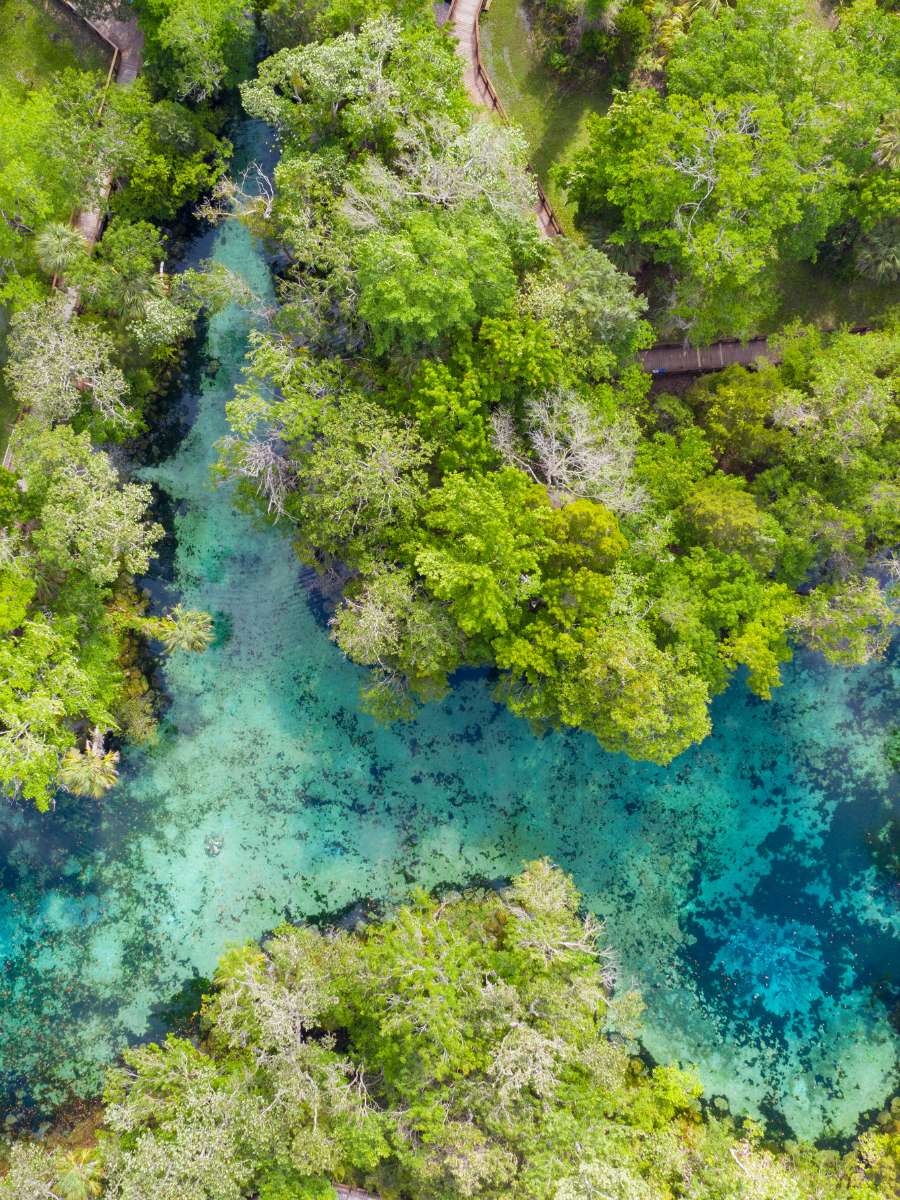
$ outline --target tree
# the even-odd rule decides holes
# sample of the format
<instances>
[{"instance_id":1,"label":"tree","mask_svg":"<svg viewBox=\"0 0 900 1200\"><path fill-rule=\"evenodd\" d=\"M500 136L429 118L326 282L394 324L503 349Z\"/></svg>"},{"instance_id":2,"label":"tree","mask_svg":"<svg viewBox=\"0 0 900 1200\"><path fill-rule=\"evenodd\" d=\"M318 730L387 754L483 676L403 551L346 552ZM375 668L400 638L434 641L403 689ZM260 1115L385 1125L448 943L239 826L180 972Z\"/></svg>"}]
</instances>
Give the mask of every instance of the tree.
<instances>
[{"instance_id":1,"label":"tree","mask_svg":"<svg viewBox=\"0 0 900 1200\"><path fill-rule=\"evenodd\" d=\"M42 268L48 275L62 276L81 260L87 249L85 240L82 234L72 226L59 222L51 222L42 228L35 238L34 245L35 253Z\"/></svg>"},{"instance_id":2,"label":"tree","mask_svg":"<svg viewBox=\"0 0 900 1200\"><path fill-rule=\"evenodd\" d=\"M433 596L446 602L458 626L479 645L492 636L507 631L517 620L522 606L539 593L541 581L540 564L546 548L545 531L550 512L545 492L516 470L508 468L482 477L451 473L429 496L425 517L428 534L415 556L415 565Z\"/></svg>"},{"instance_id":3,"label":"tree","mask_svg":"<svg viewBox=\"0 0 900 1200\"><path fill-rule=\"evenodd\" d=\"M353 152L369 148L388 154L395 152L398 131L422 120L430 122L437 111L462 125L467 106L453 49L435 28L404 32L394 19L365 20L357 32L349 32L330 40L281 50L260 64L257 78L241 87L246 112L275 125L295 144L341 141Z\"/></svg>"},{"instance_id":4,"label":"tree","mask_svg":"<svg viewBox=\"0 0 900 1200\"><path fill-rule=\"evenodd\" d=\"M551 499L558 503L577 498L593 499L619 515L640 511L644 496L633 482L633 466L638 433L636 423L629 416L605 414L568 390L557 389L527 403L525 438L531 449L531 461L514 454L514 462L530 470L546 484Z\"/></svg>"},{"instance_id":5,"label":"tree","mask_svg":"<svg viewBox=\"0 0 900 1200\"><path fill-rule=\"evenodd\" d=\"M153 64L163 78L171 78L179 98L203 101L240 82L250 66L254 34L253 19L239 0L142 0L142 6L152 19L151 35L161 54L161 60Z\"/></svg>"},{"instance_id":6,"label":"tree","mask_svg":"<svg viewBox=\"0 0 900 1200\"><path fill-rule=\"evenodd\" d=\"M35 501L40 504L40 523L30 539L42 571L66 579L74 594L79 586L89 585L102 591L124 574L134 575L145 572L163 529L143 521L152 496L148 485L121 482L105 453L93 450L86 434L76 434L66 426L31 434L26 431L17 439L16 462Z\"/></svg>"},{"instance_id":7,"label":"tree","mask_svg":"<svg viewBox=\"0 0 900 1200\"><path fill-rule=\"evenodd\" d=\"M700 343L723 333L751 334L775 305L772 267L780 253L797 259L809 256L837 214L841 171L827 160L819 131L811 121L796 126L771 95L705 93L698 98L671 90L664 101L653 88L618 94L608 113L590 121L590 147L581 151L563 177L583 216L615 214L609 240L616 244L640 243L651 251L657 264L671 264L676 276L670 311L675 319Z\"/></svg>"},{"instance_id":8,"label":"tree","mask_svg":"<svg viewBox=\"0 0 900 1200\"><path fill-rule=\"evenodd\" d=\"M441 699L448 691L448 675L462 663L464 645L463 638L444 606L428 597L406 571L380 570L361 584L355 594L347 595L331 622L332 637L348 657L360 664L376 668L374 682L363 685L362 696L365 707L376 715L389 718L409 717L413 710L411 695L421 701Z\"/></svg>"},{"instance_id":9,"label":"tree","mask_svg":"<svg viewBox=\"0 0 900 1200\"><path fill-rule=\"evenodd\" d=\"M900 279L900 219L878 222L859 239L856 249L856 266L859 273L879 283L892 283Z\"/></svg>"},{"instance_id":10,"label":"tree","mask_svg":"<svg viewBox=\"0 0 900 1200\"><path fill-rule=\"evenodd\" d=\"M698 482L685 501L683 510L689 538L692 533L702 542L722 550L738 552L761 571L768 570L774 565L778 551L781 532L775 520L761 510L741 479L718 473Z\"/></svg>"},{"instance_id":11,"label":"tree","mask_svg":"<svg viewBox=\"0 0 900 1200\"><path fill-rule=\"evenodd\" d=\"M90 407L102 418L116 425L128 425L129 415L124 400L129 386L115 360L112 340L97 326L79 317L69 317L62 298L54 298L16 314L11 323L9 360L5 368L6 379L22 409L31 412L43 425L50 426L70 420L84 407Z\"/></svg>"},{"instance_id":12,"label":"tree","mask_svg":"<svg viewBox=\"0 0 900 1200\"><path fill-rule=\"evenodd\" d=\"M108 94L104 108L99 155L121 182L110 197L109 203L114 212L131 221L171 221L183 206L196 200L213 187L225 171L231 146L211 132L209 116L169 99L153 100L147 79L140 77L126 88L115 88Z\"/></svg>"},{"instance_id":13,"label":"tree","mask_svg":"<svg viewBox=\"0 0 900 1200\"><path fill-rule=\"evenodd\" d=\"M122 680L114 663L110 664L109 630L93 634L87 646L79 635L78 622L73 618L52 618L37 613L0 641L0 785L9 796L33 801L41 812L49 809L62 758L76 741L71 722L85 720L100 728L110 728L114 723L109 710Z\"/></svg>"},{"instance_id":14,"label":"tree","mask_svg":"<svg viewBox=\"0 0 900 1200\"><path fill-rule=\"evenodd\" d=\"M703 739L711 729L708 711L709 689L687 647L659 649L647 624L630 612L618 613L610 605L603 620L575 627L569 636L556 635L552 642L552 658L543 671L524 670L517 663L500 693L513 711L540 724L565 725L584 729L594 735L606 750L626 753L633 758L666 764L692 744Z\"/></svg>"},{"instance_id":15,"label":"tree","mask_svg":"<svg viewBox=\"0 0 900 1200\"><path fill-rule=\"evenodd\" d=\"M73 747L68 750L60 763L58 777L61 784L75 795L99 799L117 783L119 752L105 750L103 735L96 727L83 750Z\"/></svg>"},{"instance_id":16,"label":"tree","mask_svg":"<svg viewBox=\"0 0 900 1200\"><path fill-rule=\"evenodd\" d=\"M646 298L637 294L631 277L616 268L606 256L591 246L583 246L570 239L560 238L553 241L546 266L528 278L523 307L535 317L546 322L553 331L557 343L573 354L593 355L598 378L605 378L613 365L627 361L637 350L650 343L653 333L641 318L646 308Z\"/></svg>"},{"instance_id":17,"label":"tree","mask_svg":"<svg viewBox=\"0 0 900 1200\"><path fill-rule=\"evenodd\" d=\"M136 319L143 315L151 298L161 298L162 280L158 271L164 256L159 231L147 221L132 222L117 216L107 225L95 255L90 259L80 273L79 282L92 307L109 318Z\"/></svg>"},{"instance_id":18,"label":"tree","mask_svg":"<svg viewBox=\"0 0 900 1200\"><path fill-rule=\"evenodd\" d=\"M198 653L207 649L213 640L214 634L212 616L201 610L186 609L178 603L165 617L148 622L152 634L161 641L166 652L184 651Z\"/></svg>"},{"instance_id":19,"label":"tree","mask_svg":"<svg viewBox=\"0 0 900 1200\"><path fill-rule=\"evenodd\" d=\"M68 91L84 99L85 88L74 72L67 72L57 86L31 90L24 97L16 91L0 85L0 254L3 264L1 278L5 297L26 305L39 297L22 278L32 268L31 247L33 236L48 224L67 222L73 209L91 196L96 172L98 135L91 118L91 106L88 99L84 107L63 105L63 97ZM81 78L91 83L89 75Z\"/></svg>"},{"instance_id":20,"label":"tree","mask_svg":"<svg viewBox=\"0 0 900 1200\"><path fill-rule=\"evenodd\" d=\"M394 543L414 519L422 504L425 480L423 469L431 454L413 427L394 420L372 401L348 393L339 404L326 404L318 418L314 440L291 445L292 489L283 503L287 516L298 525L298 543L313 562L322 554L364 565L376 548Z\"/></svg>"},{"instance_id":21,"label":"tree","mask_svg":"<svg viewBox=\"0 0 900 1200\"><path fill-rule=\"evenodd\" d=\"M360 239L355 247L359 292L358 311L370 328L376 353L382 353L395 346L408 353L460 332L481 318L498 312L515 294L516 283L510 252L496 227L488 219L459 215L448 221L435 213L417 211L396 234L374 232Z\"/></svg>"},{"instance_id":22,"label":"tree","mask_svg":"<svg viewBox=\"0 0 900 1200\"><path fill-rule=\"evenodd\" d=\"M895 113L888 116L876 130L876 146L873 157L879 166L886 167L893 170L900 166L900 114Z\"/></svg>"},{"instance_id":23,"label":"tree","mask_svg":"<svg viewBox=\"0 0 900 1200\"><path fill-rule=\"evenodd\" d=\"M573 880L545 860L531 863L505 885L431 897L422 893L353 931L284 925L263 943L229 948L221 958L203 1007L203 1044L180 1037L128 1049L106 1080L104 1126L87 1177L92 1194L98 1160L107 1200L327 1200L338 1179L346 1185L430 1200L503 1200L649 1200L676 1194L687 1177L695 1200L881 1200L897 1182L898 1138L888 1115L841 1157L799 1143L784 1151L762 1141L760 1128L698 1105L702 1089L690 1072L670 1063L648 1069L617 1034L617 1011L640 1011L640 997L618 984L611 937L593 914L584 915ZM0 1176L0 1200L62 1200L71 1168L61 1153L43 1142L13 1144L7 1172Z\"/></svg>"},{"instance_id":24,"label":"tree","mask_svg":"<svg viewBox=\"0 0 900 1200\"><path fill-rule=\"evenodd\" d=\"M831 662L846 666L860 665L883 656L889 644L896 617L875 578L852 578L844 583L813 589L793 625L807 646L823 654Z\"/></svg>"},{"instance_id":25,"label":"tree","mask_svg":"<svg viewBox=\"0 0 900 1200\"><path fill-rule=\"evenodd\" d=\"M421 364L410 385L409 404L423 436L436 451L436 464L442 472L490 467L495 462L495 456L488 434L487 414L493 390L481 371L468 359L455 370L439 360L426 360Z\"/></svg>"},{"instance_id":26,"label":"tree","mask_svg":"<svg viewBox=\"0 0 900 1200\"><path fill-rule=\"evenodd\" d=\"M90 1149L83 1149L70 1152L62 1156L59 1162L59 1176L58 1187L62 1200L91 1200L102 1195L102 1164L96 1152Z\"/></svg>"}]
</instances>

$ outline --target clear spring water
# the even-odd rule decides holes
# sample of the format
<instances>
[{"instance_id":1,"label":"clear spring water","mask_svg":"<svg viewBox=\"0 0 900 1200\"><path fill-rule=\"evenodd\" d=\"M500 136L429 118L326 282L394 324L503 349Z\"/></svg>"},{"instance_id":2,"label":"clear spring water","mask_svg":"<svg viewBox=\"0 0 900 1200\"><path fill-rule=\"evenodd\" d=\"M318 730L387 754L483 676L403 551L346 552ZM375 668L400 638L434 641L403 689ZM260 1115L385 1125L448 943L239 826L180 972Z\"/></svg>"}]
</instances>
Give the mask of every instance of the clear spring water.
<instances>
[{"instance_id":1,"label":"clear spring water","mask_svg":"<svg viewBox=\"0 0 900 1200\"><path fill-rule=\"evenodd\" d=\"M737 684L715 704L715 734L666 769L632 763L573 733L539 738L491 702L485 679L471 676L411 725L381 728L357 711L358 672L335 649L309 601L286 533L254 526L208 478L214 443L225 431L223 407L240 375L249 319L233 309L211 322L203 381L183 402L194 423L173 456L147 473L171 500L176 540L174 559L157 573L156 588L216 614L222 637L204 656L177 655L165 667L171 705L158 746L126 755L124 781L100 803L63 797L53 815L2 809L0 827L4 890L0 899L0 1060L11 1103L53 1104L71 1088L90 1095L108 1063L127 1040L158 1033L193 981L210 973L224 945L260 935L283 919L336 911L362 897L400 898L413 881L429 885L508 875L527 858L547 854L572 872L590 907L605 917L627 980L642 988L648 1004L644 1041L654 1057L695 1063L709 1095L724 1095L735 1110L778 1116L800 1135L851 1131L860 1113L881 1104L895 1087L899 1038L890 1021L900 995L898 886L875 866L869 839L888 821L890 788L882 751L890 704L890 665L846 672L804 657L787 671L785 687L766 705ZM267 268L258 246L233 223L197 243L195 258L212 252L268 296Z\"/></svg>"}]
</instances>

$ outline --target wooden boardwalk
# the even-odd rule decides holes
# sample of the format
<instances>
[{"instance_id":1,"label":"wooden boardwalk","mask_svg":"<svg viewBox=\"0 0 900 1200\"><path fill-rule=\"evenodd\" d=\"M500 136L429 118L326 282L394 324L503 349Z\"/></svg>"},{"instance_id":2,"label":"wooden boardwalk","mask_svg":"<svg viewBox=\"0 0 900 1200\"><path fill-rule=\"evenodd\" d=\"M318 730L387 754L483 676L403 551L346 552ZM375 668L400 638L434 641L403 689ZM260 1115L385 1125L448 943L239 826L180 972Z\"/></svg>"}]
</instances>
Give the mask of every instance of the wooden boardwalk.
<instances>
[{"instance_id":1,"label":"wooden boardwalk","mask_svg":"<svg viewBox=\"0 0 900 1200\"><path fill-rule=\"evenodd\" d=\"M721 341L704 348L681 345L661 344L643 352L641 358L645 370L657 376L672 374L703 373L716 371L734 363L752 367L760 357L774 363L780 361L780 354L770 348L766 338L758 337L743 343L736 340Z\"/></svg>"},{"instance_id":2,"label":"wooden boardwalk","mask_svg":"<svg viewBox=\"0 0 900 1200\"><path fill-rule=\"evenodd\" d=\"M459 52L465 63L464 82L470 96L477 105L497 113L501 120L508 125L509 119L496 90L481 61L479 19L489 0L450 0L443 22L449 24L457 41ZM538 196L535 211L543 236L552 237L563 235L563 230L548 200L538 177L529 165Z\"/></svg>"}]
</instances>

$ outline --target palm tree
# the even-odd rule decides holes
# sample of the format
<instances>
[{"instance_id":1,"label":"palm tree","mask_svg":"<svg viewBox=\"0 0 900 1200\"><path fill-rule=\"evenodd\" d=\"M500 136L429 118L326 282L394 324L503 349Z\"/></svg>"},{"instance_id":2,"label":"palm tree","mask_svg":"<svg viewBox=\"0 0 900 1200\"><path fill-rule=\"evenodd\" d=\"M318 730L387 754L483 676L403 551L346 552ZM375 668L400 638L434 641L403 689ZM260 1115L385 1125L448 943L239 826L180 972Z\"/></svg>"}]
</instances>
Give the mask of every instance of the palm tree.
<instances>
[{"instance_id":1,"label":"palm tree","mask_svg":"<svg viewBox=\"0 0 900 1200\"><path fill-rule=\"evenodd\" d=\"M856 267L860 274L879 283L892 283L900 278L900 220L886 220L878 223L867 233L862 236L857 244L856 257Z\"/></svg>"},{"instance_id":2,"label":"palm tree","mask_svg":"<svg viewBox=\"0 0 900 1200\"><path fill-rule=\"evenodd\" d=\"M66 752L59 769L59 781L71 794L99 799L117 783L119 755L117 751L105 751L103 734L96 727L82 751L75 746Z\"/></svg>"},{"instance_id":3,"label":"palm tree","mask_svg":"<svg viewBox=\"0 0 900 1200\"><path fill-rule=\"evenodd\" d=\"M155 277L148 278L142 275L117 272L108 283L106 300L109 308L125 317L136 318L143 314L147 301L154 292Z\"/></svg>"},{"instance_id":4,"label":"palm tree","mask_svg":"<svg viewBox=\"0 0 900 1200\"><path fill-rule=\"evenodd\" d=\"M900 166L900 113L894 113L886 117L876 132L875 143L874 159L877 164L891 170Z\"/></svg>"},{"instance_id":5,"label":"palm tree","mask_svg":"<svg viewBox=\"0 0 900 1200\"><path fill-rule=\"evenodd\" d=\"M186 609L179 603L157 625L157 635L168 654L180 649L192 652L202 652L209 646L213 639L214 634L212 617L207 613L200 610Z\"/></svg>"},{"instance_id":6,"label":"palm tree","mask_svg":"<svg viewBox=\"0 0 900 1200\"><path fill-rule=\"evenodd\" d=\"M59 1163L59 1173L56 1186L61 1200L90 1200L101 1195L102 1187L101 1177L102 1171L100 1160L94 1151L87 1149L82 1149L64 1154Z\"/></svg>"},{"instance_id":7,"label":"palm tree","mask_svg":"<svg viewBox=\"0 0 900 1200\"><path fill-rule=\"evenodd\" d=\"M59 222L53 222L44 227L35 237L34 246L38 261L43 270L50 275L64 275L86 250L86 242L81 233L70 226Z\"/></svg>"}]
</instances>

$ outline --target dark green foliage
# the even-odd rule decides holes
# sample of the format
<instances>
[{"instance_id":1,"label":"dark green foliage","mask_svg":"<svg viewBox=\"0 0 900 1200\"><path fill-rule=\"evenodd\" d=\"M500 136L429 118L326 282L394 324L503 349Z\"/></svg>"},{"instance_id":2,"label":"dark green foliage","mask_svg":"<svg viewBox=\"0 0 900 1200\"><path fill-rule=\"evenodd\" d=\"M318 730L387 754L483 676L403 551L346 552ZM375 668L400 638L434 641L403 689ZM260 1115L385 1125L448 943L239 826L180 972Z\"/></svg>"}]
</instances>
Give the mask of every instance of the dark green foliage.
<instances>
[{"instance_id":1,"label":"dark green foliage","mask_svg":"<svg viewBox=\"0 0 900 1200\"><path fill-rule=\"evenodd\" d=\"M164 89L180 99L204 101L237 84L251 72L256 28L249 7L241 0L138 0L136 7L140 13L147 40L146 67Z\"/></svg>"},{"instance_id":2,"label":"dark green foliage","mask_svg":"<svg viewBox=\"0 0 900 1200\"><path fill-rule=\"evenodd\" d=\"M845 6L832 27L819 20L798 0L736 0L736 4L680 6L681 34L672 41L663 90L650 86L646 74L617 96L608 114L592 118L590 144L566 171L564 181L592 235L617 247L627 260L655 263L658 319L670 332L683 331L700 344L730 333L745 337L764 328L778 308L778 282L787 264L815 261L821 250L828 255L832 271L858 272L878 282L896 274L897 150L895 114L900 104L900 37L896 22L869 0ZM616 23L634 24L630 8L623 8ZM587 35L603 41L608 33Z\"/></svg>"}]
</instances>

